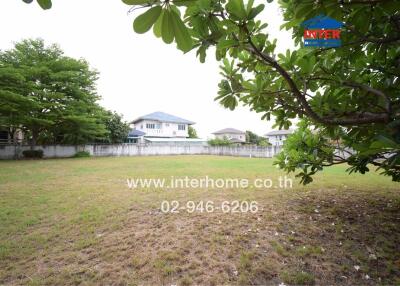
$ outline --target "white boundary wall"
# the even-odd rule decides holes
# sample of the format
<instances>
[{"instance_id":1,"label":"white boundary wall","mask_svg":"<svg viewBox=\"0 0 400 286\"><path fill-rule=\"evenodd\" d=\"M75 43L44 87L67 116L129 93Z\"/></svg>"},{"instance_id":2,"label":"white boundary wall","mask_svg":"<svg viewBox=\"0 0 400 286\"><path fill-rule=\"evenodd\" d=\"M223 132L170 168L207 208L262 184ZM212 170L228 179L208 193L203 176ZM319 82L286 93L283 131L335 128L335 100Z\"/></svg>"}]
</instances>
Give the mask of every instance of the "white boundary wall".
<instances>
[{"instance_id":1,"label":"white boundary wall","mask_svg":"<svg viewBox=\"0 0 400 286\"><path fill-rule=\"evenodd\" d=\"M74 156L78 151L87 151L94 157L117 156L139 156L162 155L210 155L233 156L248 157L271 158L280 152L280 147L276 146L261 147L251 146L239 146L235 147L227 146L207 146L198 144L188 145L181 144L173 145L166 144L160 145L123 144L105 145L90 145L79 145L75 146L67 145L57 145L35 146L34 149L39 150L43 150L44 154L44 158L65 158ZM22 151L31 149L29 145L0 145L0 159L16 159L23 158Z\"/></svg>"}]
</instances>

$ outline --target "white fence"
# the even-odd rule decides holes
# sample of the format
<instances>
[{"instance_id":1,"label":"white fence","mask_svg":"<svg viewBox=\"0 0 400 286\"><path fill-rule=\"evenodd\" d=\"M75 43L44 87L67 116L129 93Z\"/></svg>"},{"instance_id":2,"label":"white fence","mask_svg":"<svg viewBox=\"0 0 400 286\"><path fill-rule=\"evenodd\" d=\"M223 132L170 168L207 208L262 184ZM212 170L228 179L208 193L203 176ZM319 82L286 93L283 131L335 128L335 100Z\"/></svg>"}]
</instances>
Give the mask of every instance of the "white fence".
<instances>
[{"instance_id":1,"label":"white fence","mask_svg":"<svg viewBox=\"0 0 400 286\"><path fill-rule=\"evenodd\" d=\"M108 156L138 156L161 155L212 155L233 156L250 157L271 158L280 152L280 147L276 146L261 147L251 146L239 146L235 147L227 146L209 146L192 144L190 145L154 145L128 144L100 145L80 145L76 146L58 145L35 146L34 150L43 150L44 158L62 158L71 157L80 151L87 151L93 156L97 157ZM26 145L2 145L0 148L0 159L18 159L23 157L22 151L32 148Z\"/></svg>"}]
</instances>

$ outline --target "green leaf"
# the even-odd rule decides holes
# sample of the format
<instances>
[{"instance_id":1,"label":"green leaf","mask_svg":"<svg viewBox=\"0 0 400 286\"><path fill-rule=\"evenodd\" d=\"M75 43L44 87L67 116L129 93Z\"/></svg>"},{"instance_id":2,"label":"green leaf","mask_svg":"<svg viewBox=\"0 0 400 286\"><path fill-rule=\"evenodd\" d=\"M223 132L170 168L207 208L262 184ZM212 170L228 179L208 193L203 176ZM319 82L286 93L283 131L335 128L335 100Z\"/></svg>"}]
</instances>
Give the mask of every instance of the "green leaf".
<instances>
[{"instance_id":1,"label":"green leaf","mask_svg":"<svg viewBox=\"0 0 400 286\"><path fill-rule=\"evenodd\" d=\"M208 11L211 7L211 1L209 0L200 0L196 1L197 6L202 10Z\"/></svg>"},{"instance_id":2,"label":"green leaf","mask_svg":"<svg viewBox=\"0 0 400 286\"><path fill-rule=\"evenodd\" d=\"M307 3L302 3L298 5L296 5L294 9L296 19L308 19L308 13L310 13L314 11L314 4L310 2L311 3L309 3L305 2Z\"/></svg>"},{"instance_id":3,"label":"green leaf","mask_svg":"<svg viewBox=\"0 0 400 286\"><path fill-rule=\"evenodd\" d=\"M50 0L37 0L38 3L42 9L50 9L52 6L52 1Z\"/></svg>"},{"instance_id":4,"label":"green leaf","mask_svg":"<svg viewBox=\"0 0 400 286\"><path fill-rule=\"evenodd\" d=\"M179 9L176 5L171 5L170 7L171 11L173 11L177 13L179 17L181 17L181 13Z\"/></svg>"},{"instance_id":5,"label":"green leaf","mask_svg":"<svg viewBox=\"0 0 400 286\"><path fill-rule=\"evenodd\" d=\"M254 0L249 0L246 7L246 11L248 15L249 15L253 6L254 2Z\"/></svg>"},{"instance_id":6,"label":"green leaf","mask_svg":"<svg viewBox=\"0 0 400 286\"><path fill-rule=\"evenodd\" d=\"M141 34L147 32L153 25L156 22L160 15L162 10L161 6L156 6L151 8L144 13L139 16L134 20L133 27L135 32Z\"/></svg>"},{"instance_id":7,"label":"green leaf","mask_svg":"<svg viewBox=\"0 0 400 286\"><path fill-rule=\"evenodd\" d=\"M122 0L122 2L128 5L140 5L144 4L149 3L150 0Z\"/></svg>"},{"instance_id":8,"label":"green leaf","mask_svg":"<svg viewBox=\"0 0 400 286\"><path fill-rule=\"evenodd\" d=\"M206 58L206 48L203 46L201 46L197 51L196 55L199 57L201 63L204 63Z\"/></svg>"},{"instance_id":9,"label":"green leaf","mask_svg":"<svg viewBox=\"0 0 400 286\"><path fill-rule=\"evenodd\" d=\"M237 45L237 41L232 39L223 39L225 40L220 40L217 45L217 48L220 49L224 49L229 48L233 46Z\"/></svg>"},{"instance_id":10,"label":"green leaf","mask_svg":"<svg viewBox=\"0 0 400 286\"><path fill-rule=\"evenodd\" d=\"M248 19L250 20L254 19L256 16L264 10L265 6L264 4L261 4L256 7L251 9L250 14L249 12Z\"/></svg>"},{"instance_id":11,"label":"green leaf","mask_svg":"<svg viewBox=\"0 0 400 286\"><path fill-rule=\"evenodd\" d=\"M256 86L249 81L243 81L242 84L244 88L252 91L256 89Z\"/></svg>"},{"instance_id":12,"label":"green leaf","mask_svg":"<svg viewBox=\"0 0 400 286\"><path fill-rule=\"evenodd\" d=\"M206 38L208 35L208 26L206 21L200 17L193 17L191 21L192 27L193 25L193 30L198 33L199 36L202 37Z\"/></svg>"},{"instance_id":13,"label":"green leaf","mask_svg":"<svg viewBox=\"0 0 400 286\"><path fill-rule=\"evenodd\" d=\"M301 68L301 72L302 72L306 74L312 73L311 72L314 66L314 62L312 60L304 58L302 58L297 61L298 66Z\"/></svg>"},{"instance_id":14,"label":"green leaf","mask_svg":"<svg viewBox=\"0 0 400 286\"><path fill-rule=\"evenodd\" d=\"M175 39L177 44L178 48L184 52L188 52L192 49L193 45L192 39L187 28L179 16L176 12L172 10L170 16L172 20Z\"/></svg>"},{"instance_id":15,"label":"green leaf","mask_svg":"<svg viewBox=\"0 0 400 286\"><path fill-rule=\"evenodd\" d=\"M164 14L162 20L161 31L161 35L164 42L168 44L172 43L172 42L174 38L174 29L172 21L171 11L166 9L165 11L164 9Z\"/></svg>"},{"instance_id":16,"label":"green leaf","mask_svg":"<svg viewBox=\"0 0 400 286\"><path fill-rule=\"evenodd\" d=\"M370 148L374 149L385 148L391 148L395 149L400 147L397 143L390 138L387 137L383 135L377 135L376 138L377 141L374 141L370 146Z\"/></svg>"},{"instance_id":17,"label":"green leaf","mask_svg":"<svg viewBox=\"0 0 400 286\"><path fill-rule=\"evenodd\" d=\"M244 0L229 0L228 4L226 6L226 10L231 14L242 20L245 19L246 19L247 16L243 1Z\"/></svg>"},{"instance_id":18,"label":"green leaf","mask_svg":"<svg viewBox=\"0 0 400 286\"><path fill-rule=\"evenodd\" d=\"M160 38L162 34L161 35L161 30L164 13L164 10L162 10L159 17L155 23L153 27L153 32L157 38Z\"/></svg>"},{"instance_id":19,"label":"green leaf","mask_svg":"<svg viewBox=\"0 0 400 286\"><path fill-rule=\"evenodd\" d=\"M194 5L195 2L191 0L174 0L173 3L177 6L181 7L183 6L188 7Z\"/></svg>"}]
</instances>

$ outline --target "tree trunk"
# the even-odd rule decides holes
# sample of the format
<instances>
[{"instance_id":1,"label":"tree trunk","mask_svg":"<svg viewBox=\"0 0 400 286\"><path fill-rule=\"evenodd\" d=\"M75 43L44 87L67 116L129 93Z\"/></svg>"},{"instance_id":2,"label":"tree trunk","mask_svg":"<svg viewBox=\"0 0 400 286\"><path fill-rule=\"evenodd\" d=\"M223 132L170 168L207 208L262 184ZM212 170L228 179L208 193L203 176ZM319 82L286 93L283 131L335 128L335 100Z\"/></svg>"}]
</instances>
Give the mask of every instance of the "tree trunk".
<instances>
[{"instance_id":1,"label":"tree trunk","mask_svg":"<svg viewBox=\"0 0 400 286\"><path fill-rule=\"evenodd\" d=\"M38 130L37 129L33 129L32 132L31 148L31 150L33 150L37 143L38 134Z\"/></svg>"},{"instance_id":2,"label":"tree trunk","mask_svg":"<svg viewBox=\"0 0 400 286\"><path fill-rule=\"evenodd\" d=\"M8 138L8 143L15 143L14 140L14 136L15 132L13 128L9 128L8 130L9 140Z\"/></svg>"}]
</instances>

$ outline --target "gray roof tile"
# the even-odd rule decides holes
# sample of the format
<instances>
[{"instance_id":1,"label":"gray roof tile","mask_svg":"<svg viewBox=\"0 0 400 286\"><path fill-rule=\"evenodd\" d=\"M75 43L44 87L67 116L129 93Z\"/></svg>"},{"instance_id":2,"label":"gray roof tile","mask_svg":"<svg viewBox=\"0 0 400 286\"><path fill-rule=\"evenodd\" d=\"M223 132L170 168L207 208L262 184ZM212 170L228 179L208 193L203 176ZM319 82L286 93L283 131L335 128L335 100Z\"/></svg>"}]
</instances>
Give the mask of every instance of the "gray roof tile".
<instances>
[{"instance_id":1,"label":"gray roof tile","mask_svg":"<svg viewBox=\"0 0 400 286\"><path fill-rule=\"evenodd\" d=\"M137 137L144 136L146 133L139 130L133 129L131 129L128 134L128 137Z\"/></svg>"},{"instance_id":2,"label":"gray roof tile","mask_svg":"<svg viewBox=\"0 0 400 286\"><path fill-rule=\"evenodd\" d=\"M212 133L213 134L224 134L228 133L235 134L245 134L245 132L243 131L237 130L239 129L230 128L226 128Z\"/></svg>"},{"instance_id":3,"label":"gray roof tile","mask_svg":"<svg viewBox=\"0 0 400 286\"><path fill-rule=\"evenodd\" d=\"M135 123L142 120L150 120L162 122L178 123L183 124L187 124L191 125L196 123L173 115L158 111L158 112L151 113L140 117L131 122L134 123Z\"/></svg>"},{"instance_id":4,"label":"gray roof tile","mask_svg":"<svg viewBox=\"0 0 400 286\"><path fill-rule=\"evenodd\" d=\"M291 134L295 131L291 129L287 129L289 130L274 130L267 133L264 135L267 136L282 135L286 135Z\"/></svg>"}]
</instances>

